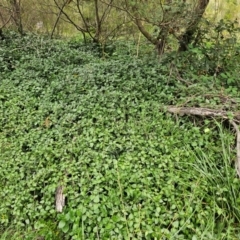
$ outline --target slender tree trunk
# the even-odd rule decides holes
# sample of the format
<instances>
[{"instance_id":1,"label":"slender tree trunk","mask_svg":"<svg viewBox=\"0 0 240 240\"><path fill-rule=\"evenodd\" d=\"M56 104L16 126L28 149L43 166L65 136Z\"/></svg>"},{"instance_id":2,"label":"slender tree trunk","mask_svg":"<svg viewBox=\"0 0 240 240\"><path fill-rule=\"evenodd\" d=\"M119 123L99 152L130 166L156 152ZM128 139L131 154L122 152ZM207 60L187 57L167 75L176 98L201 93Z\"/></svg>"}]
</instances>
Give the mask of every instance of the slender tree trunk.
<instances>
[{"instance_id":1,"label":"slender tree trunk","mask_svg":"<svg viewBox=\"0 0 240 240\"><path fill-rule=\"evenodd\" d=\"M180 38L179 44L180 44L178 51L185 51L188 49L188 45L190 44L194 37L194 33L195 34L198 27L199 22L200 22L207 7L209 3L209 0L198 0L198 1L195 8L195 14L196 14L192 21L190 23L183 35Z\"/></svg>"},{"instance_id":2,"label":"slender tree trunk","mask_svg":"<svg viewBox=\"0 0 240 240\"><path fill-rule=\"evenodd\" d=\"M5 38L3 31L3 29L10 21L12 17L12 15L10 15L8 19L5 21L4 20L3 16L0 12L0 16L2 24L0 27L0 40L4 40Z\"/></svg>"},{"instance_id":3,"label":"slender tree trunk","mask_svg":"<svg viewBox=\"0 0 240 240\"><path fill-rule=\"evenodd\" d=\"M64 2L61 8L60 9L60 10L55 23L53 27L53 30L52 30L50 38L53 38L54 33L58 23L60 19L62 13L65 6L71 2L71 0L69 2L69 0L65 2ZM54 0L55 4L57 5L57 4L56 0Z\"/></svg>"},{"instance_id":4,"label":"slender tree trunk","mask_svg":"<svg viewBox=\"0 0 240 240\"><path fill-rule=\"evenodd\" d=\"M99 14L99 11L98 0L94 0L95 10L95 14L96 30L95 35L93 41L98 44L100 42L101 30L101 22Z\"/></svg>"},{"instance_id":5,"label":"slender tree trunk","mask_svg":"<svg viewBox=\"0 0 240 240\"><path fill-rule=\"evenodd\" d=\"M12 17L19 33L22 35L24 35L23 27L22 23L21 12L21 0L10 0L10 3L12 7L13 12Z\"/></svg>"},{"instance_id":6,"label":"slender tree trunk","mask_svg":"<svg viewBox=\"0 0 240 240\"><path fill-rule=\"evenodd\" d=\"M0 40L4 40L5 38L4 34L3 33L2 28L0 28Z\"/></svg>"}]
</instances>

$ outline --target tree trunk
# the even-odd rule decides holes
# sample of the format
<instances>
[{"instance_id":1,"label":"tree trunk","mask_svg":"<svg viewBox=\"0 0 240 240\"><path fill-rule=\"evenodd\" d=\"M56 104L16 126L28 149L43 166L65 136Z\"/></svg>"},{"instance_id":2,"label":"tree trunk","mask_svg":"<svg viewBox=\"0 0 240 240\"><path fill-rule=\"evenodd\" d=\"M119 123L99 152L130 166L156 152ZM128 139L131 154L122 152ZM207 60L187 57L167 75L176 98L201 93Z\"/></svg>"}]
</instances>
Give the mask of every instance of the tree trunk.
<instances>
[{"instance_id":1,"label":"tree trunk","mask_svg":"<svg viewBox=\"0 0 240 240\"><path fill-rule=\"evenodd\" d=\"M5 38L4 34L3 33L2 28L0 28L0 40L4 40Z\"/></svg>"},{"instance_id":2,"label":"tree trunk","mask_svg":"<svg viewBox=\"0 0 240 240\"><path fill-rule=\"evenodd\" d=\"M22 27L21 11L21 0L10 0L10 1L12 8L13 13L12 15L13 19L18 31L21 35L24 35L23 26Z\"/></svg>"},{"instance_id":3,"label":"tree trunk","mask_svg":"<svg viewBox=\"0 0 240 240\"><path fill-rule=\"evenodd\" d=\"M208 5L209 1L210 0L198 0L198 2L195 8L195 14L196 14L192 21L189 24L189 25L184 33L180 38L179 43L180 45L178 50L181 51L185 51L188 49L188 45L190 44L194 37L194 35L198 27L199 22L200 22L205 11Z\"/></svg>"}]
</instances>

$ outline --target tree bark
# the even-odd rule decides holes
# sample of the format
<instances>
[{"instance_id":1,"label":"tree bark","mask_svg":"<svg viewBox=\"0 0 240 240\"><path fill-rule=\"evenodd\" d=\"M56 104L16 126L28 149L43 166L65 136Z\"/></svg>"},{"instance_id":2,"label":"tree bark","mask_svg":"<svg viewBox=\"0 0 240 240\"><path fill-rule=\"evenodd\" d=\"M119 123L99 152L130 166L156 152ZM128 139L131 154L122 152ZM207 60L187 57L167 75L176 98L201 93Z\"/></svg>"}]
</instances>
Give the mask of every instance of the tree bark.
<instances>
[{"instance_id":1,"label":"tree bark","mask_svg":"<svg viewBox=\"0 0 240 240\"><path fill-rule=\"evenodd\" d=\"M195 8L195 14L196 14L192 21L190 22L188 28L187 26L186 30L182 36L180 37L179 44L180 45L178 50L181 51L185 51L188 49L188 45L190 44L194 37L194 35L198 27L199 22L200 22L207 7L209 3L209 0L198 0L197 4Z\"/></svg>"},{"instance_id":2,"label":"tree bark","mask_svg":"<svg viewBox=\"0 0 240 240\"><path fill-rule=\"evenodd\" d=\"M0 29L0 40L4 40L5 38L5 37L3 33L2 29Z\"/></svg>"},{"instance_id":3,"label":"tree bark","mask_svg":"<svg viewBox=\"0 0 240 240\"><path fill-rule=\"evenodd\" d=\"M13 19L18 31L21 35L24 35L23 27L22 23L21 12L21 0L10 0L10 5L11 3L13 13L12 16Z\"/></svg>"}]
</instances>

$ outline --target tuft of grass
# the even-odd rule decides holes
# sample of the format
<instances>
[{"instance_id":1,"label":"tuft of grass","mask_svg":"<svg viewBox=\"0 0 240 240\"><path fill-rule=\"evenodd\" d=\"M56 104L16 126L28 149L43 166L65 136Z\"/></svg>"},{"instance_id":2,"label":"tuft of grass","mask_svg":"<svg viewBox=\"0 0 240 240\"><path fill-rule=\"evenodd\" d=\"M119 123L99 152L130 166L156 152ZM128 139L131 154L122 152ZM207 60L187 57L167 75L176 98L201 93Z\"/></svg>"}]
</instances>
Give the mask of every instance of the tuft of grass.
<instances>
[{"instance_id":1,"label":"tuft of grass","mask_svg":"<svg viewBox=\"0 0 240 240\"><path fill-rule=\"evenodd\" d=\"M240 201L239 190L240 192L239 180L236 173L235 166L235 155L233 133L232 131L223 127L222 123L215 121L217 127L222 148L217 161L211 154L200 149L195 149L185 148L192 156L195 160L194 163L190 163L186 164L187 168L191 167L206 185L209 196L211 193L211 206L209 218L207 220L205 229L202 233L200 239L239 239L240 233L240 227L238 227L240 219L240 210L239 205ZM206 192L203 192L203 196L206 196Z\"/></svg>"}]
</instances>

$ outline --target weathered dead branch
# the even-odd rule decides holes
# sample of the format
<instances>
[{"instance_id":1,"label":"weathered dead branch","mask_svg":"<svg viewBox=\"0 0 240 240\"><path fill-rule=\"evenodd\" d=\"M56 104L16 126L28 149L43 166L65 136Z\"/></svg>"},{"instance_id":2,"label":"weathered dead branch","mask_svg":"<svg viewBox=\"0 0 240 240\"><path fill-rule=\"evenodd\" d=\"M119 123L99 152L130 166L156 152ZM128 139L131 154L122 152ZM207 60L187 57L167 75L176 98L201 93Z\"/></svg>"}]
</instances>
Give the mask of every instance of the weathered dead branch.
<instances>
[{"instance_id":1,"label":"weathered dead branch","mask_svg":"<svg viewBox=\"0 0 240 240\"><path fill-rule=\"evenodd\" d=\"M235 167L238 177L240 177L240 132L239 127L236 122L238 122L239 124L240 118L240 113L238 112L234 113L230 113L226 111L213 109L205 108L185 107L184 107L167 106L167 111L171 113L182 115L195 115L205 117L218 117L229 120L229 122L233 127L236 133L237 137L237 141L236 145L237 155L235 165Z\"/></svg>"},{"instance_id":2,"label":"weathered dead branch","mask_svg":"<svg viewBox=\"0 0 240 240\"><path fill-rule=\"evenodd\" d=\"M186 115L194 115L206 117L220 117L224 119L229 119L231 115L233 117L233 121L238 122L240 121L240 112L233 113L221 110L218 110L206 108L185 107L179 107L171 106L167 106L167 111L175 114Z\"/></svg>"},{"instance_id":3,"label":"weathered dead branch","mask_svg":"<svg viewBox=\"0 0 240 240\"><path fill-rule=\"evenodd\" d=\"M62 186L58 186L56 190L55 197L55 201L56 211L61 213L63 210L64 205L65 207L65 199L64 190L64 186L60 185Z\"/></svg>"}]
</instances>

